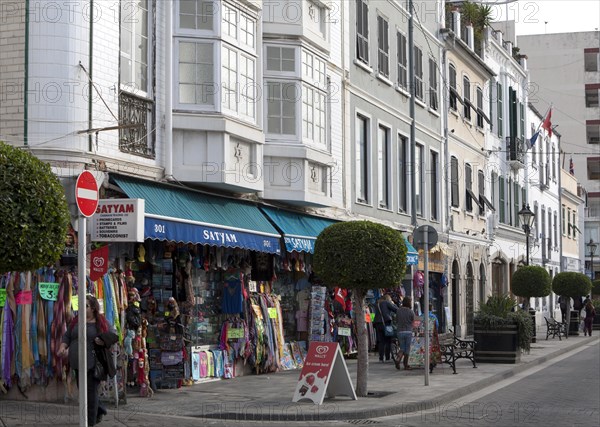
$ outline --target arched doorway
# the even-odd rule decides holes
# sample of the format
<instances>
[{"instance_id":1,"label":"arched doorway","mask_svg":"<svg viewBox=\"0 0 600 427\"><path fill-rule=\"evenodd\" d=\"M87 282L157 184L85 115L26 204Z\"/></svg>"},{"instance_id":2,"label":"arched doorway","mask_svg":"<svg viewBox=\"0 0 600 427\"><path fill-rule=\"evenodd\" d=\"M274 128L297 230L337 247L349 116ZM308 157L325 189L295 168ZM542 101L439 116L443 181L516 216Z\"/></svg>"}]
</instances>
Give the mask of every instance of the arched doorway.
<instances>
[{"instance_id":1,"label":"arched doorway","mask_svg":"<svg viewBox=\"0 0 600 427\"><path fill-rule=\"evenodd\" d=\"M479 272L479 304L481 305L485 304L487 298L486 291L486 271L485 266L482 262L480 265Z\"/></svg>"},{"instance_id":2,"label":"arched doorway","mask_svg":"<svg viewBox=\"0 0 600 427\"><path fill-rule=\"evenodd\" d=\"M460 284L460 274L458 262L455 260L452 265L452 326L454 333L458 335L460 332L459 327L460 323L459 314L459 304L460 296L459 292Z\"/></svg>"},{"instance_id":3,"label":"arched doorway","mask_svg":"<svg viewBox=\"0 0 600 427\"><path fill-rule=\"evenodd\" d=\"M474 277L472 263L468 261L467 265L466 274L466 324L467 328L466 333L468 336L473 335L473 326L474 304Z\"/></svg>"}]
</instances>

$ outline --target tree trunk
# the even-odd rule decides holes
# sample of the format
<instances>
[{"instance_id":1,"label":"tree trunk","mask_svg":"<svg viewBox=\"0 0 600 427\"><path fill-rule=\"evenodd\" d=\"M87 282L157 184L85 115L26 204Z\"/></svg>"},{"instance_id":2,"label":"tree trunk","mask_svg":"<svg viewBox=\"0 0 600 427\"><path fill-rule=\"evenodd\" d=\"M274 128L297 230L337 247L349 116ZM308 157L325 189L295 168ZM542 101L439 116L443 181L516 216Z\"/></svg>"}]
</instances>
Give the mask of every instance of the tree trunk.
<instances>
[{"instance_id":1,"label":"tree trunk","mask_svg":"<svg viewBox=\"0 0 600 427\"><path fill-rule=\"evenodd\" d=\"M368 340L365 317L365 291L362 289L353 289L354 307L354 312L356 321L357 337L358 340L357 345L358 356L357 357L357 372L356 395L359 397L366 397L368 391L367 387L368 373Z\"/></svg>"}]
</instances>

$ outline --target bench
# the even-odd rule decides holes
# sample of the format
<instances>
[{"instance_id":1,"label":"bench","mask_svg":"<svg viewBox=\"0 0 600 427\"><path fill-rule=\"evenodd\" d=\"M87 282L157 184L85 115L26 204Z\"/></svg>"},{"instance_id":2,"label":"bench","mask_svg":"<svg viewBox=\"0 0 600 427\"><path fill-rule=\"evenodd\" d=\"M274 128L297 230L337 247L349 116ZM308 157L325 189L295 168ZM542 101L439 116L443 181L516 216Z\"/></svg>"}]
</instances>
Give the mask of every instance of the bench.
<instances>
[{"instance_id":1,"label":"bench","mask_svg":"<svg viewBox=\"0 0 600 427\"><path fill-rule=\"evenodd\" d=\"M547 329L546 341L551 335L554 339L557 335L559 338L561 341L561 335L567 336L567 323L558 322L552 318L545 317Z\"/></svg>"},{"instance_id":2,"label":"bench","mask_svg":"<svg viewBox=\"0 0 600 427\"><path fill-rule=\"evenodd\" d=\"M474 356L474 353L476 341L472 340L467 340L458 338L453 334L453 339L455 348L454 351L456 359L466 359L470 360L473 365L473 368L477 368Z\"/></svg>"}]
</instances>

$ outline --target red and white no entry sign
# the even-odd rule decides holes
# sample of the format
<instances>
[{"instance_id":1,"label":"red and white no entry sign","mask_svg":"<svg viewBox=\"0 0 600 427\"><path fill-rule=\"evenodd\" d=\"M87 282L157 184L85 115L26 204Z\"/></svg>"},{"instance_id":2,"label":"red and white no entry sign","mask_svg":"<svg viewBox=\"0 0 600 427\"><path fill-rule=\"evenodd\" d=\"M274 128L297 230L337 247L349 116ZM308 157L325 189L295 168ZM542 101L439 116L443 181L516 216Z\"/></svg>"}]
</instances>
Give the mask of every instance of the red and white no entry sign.
<instances>
[{"instance_id":1,"label":"red and white no entry sign","mask_svg":"<svg viewBox=\"0 0 600 427\"><path fill-rule=\"evenodd\" d=\"M92 173L88 171L83 171L78 177L76 184L75 191L76 202L80 212L83 216L88 217L92 216L96 211L98 204L98 187L95 179Z\"/></svg>"}]
</instances>

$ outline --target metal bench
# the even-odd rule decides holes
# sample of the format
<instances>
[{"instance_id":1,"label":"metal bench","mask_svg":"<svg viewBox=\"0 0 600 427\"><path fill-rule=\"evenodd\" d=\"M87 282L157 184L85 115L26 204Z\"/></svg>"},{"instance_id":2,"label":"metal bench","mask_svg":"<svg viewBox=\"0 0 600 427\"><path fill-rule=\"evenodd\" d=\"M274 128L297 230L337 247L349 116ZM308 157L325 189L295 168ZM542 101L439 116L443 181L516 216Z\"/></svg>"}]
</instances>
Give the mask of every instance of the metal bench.
<instances>
[{"instance_id":1,"label":"metal bench","mask_svg":"<svg viewBox=\"0 0 600 427\"><path fill-rule=\"evenodd\" d=\"M546 341L551 335L554 339L557 335L559 338L561 341L561 335L567 336L568 331L566 323L558 322L552 318L545 317L547 329Z\"/></svg>"}]
</instances>

